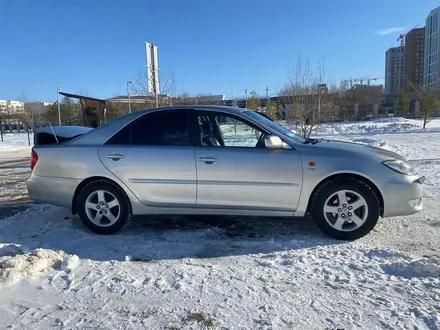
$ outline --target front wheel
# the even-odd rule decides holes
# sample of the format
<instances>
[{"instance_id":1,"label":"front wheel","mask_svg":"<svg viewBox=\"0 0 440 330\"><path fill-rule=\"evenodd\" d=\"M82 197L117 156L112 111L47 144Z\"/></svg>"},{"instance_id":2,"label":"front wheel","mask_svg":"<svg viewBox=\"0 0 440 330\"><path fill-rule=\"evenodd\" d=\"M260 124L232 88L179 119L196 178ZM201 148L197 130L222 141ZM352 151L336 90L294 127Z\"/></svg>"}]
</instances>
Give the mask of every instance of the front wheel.
<instances>
[{"instance_id":1,"label":"front wheel","mask_svg":"<svg viewBox=\"0 0 440 330\"><path fill-rule=\"evenodd\" d=\"M337 181L329 180L319 187L312 197L310 208L310 212L317 227L325 234L334 238L342 240L354 240L362 237L369 233L377 224L380 214L380 204L377 196L371 186L364 181L352 178L342 181Z\"/></svg>"},{"instance_id":2,"label":"front wheel","mask_svg":"<svg viewBox=\"0 0 440 330\"><path fill-rule=\"evenodd\" d=\"M126 195L121 188L116 185L104 180L97 180L86 185L80 192L77 199L77 204L78 214L84 226L93 232L99 234L108 235L116 233L129 225L132 217L132 212L131 205Z\"/></svg>"}]
</instances>

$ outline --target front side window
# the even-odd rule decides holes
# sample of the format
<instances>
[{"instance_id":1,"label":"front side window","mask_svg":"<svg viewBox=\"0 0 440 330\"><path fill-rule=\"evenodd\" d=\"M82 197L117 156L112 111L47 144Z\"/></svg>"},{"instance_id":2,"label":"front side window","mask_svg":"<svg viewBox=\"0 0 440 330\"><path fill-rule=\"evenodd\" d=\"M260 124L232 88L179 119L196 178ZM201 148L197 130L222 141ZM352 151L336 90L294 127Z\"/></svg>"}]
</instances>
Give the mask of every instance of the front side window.
<instances>
[{"instance_id":1,"label":"front side window","mask_svg":"<svg viewBox=\"0 0 440 330\"><path fill-rule=\"evenodd\" d=\"M160 111L145 115L137 119L128 125L109 140L106 144L124 144L146 146L186 146L190 145L189 141L188 126L188 111L184 110L178 110L176 111Z\"/></svg>"},{"instance_id":2,"label":"front side window","mask_svg":"<svg viewBox=\"0 0 440 330\"><path fill-rule=\"evenodd\" d=\"M294 133L287 129L268 119L258 113L250 110L245 112L246 115L251 117L266 126L276 131L281 134L286 136L295 141L299 143L304 143L306 140Z\"/></svg>"},{"instance_id":3,"label":"front side window","mask_svg":"<svg viewBox=\"0 0 440 330\"><path fill-rule=\"evenodd\" d=\"M245 147L264 147L263 132L247 123L240 118L231 115L212 112L206 113L198 113L197 118L200 135L200 141L202 146Z\"/></svg>"}]
</instances>

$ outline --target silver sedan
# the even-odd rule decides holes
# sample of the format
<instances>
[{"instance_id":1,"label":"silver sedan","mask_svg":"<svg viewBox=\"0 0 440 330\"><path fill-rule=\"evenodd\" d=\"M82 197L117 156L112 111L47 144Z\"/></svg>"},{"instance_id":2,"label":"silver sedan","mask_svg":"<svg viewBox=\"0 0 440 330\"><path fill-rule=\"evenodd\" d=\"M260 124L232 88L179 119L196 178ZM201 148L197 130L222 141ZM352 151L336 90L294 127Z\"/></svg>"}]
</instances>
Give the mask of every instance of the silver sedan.
<instances>
[{"instance_id":1,"label":"silver sedan","mask_svg":"<svg viewBox=\"0 0 440 330\"><path fill-rule=\"evenodd\" d=\"M150 214L221 215L302 217L309 213L320 231L334 238L348 240L360 238L372 230L380 217L410 215L422 210L422 201L424 177L417 174L411 164L398 154L381 149L353 143L320 139L304 139L257 113L246 109L212 106L192 106L188 107L174 107L136 112L114 120L95 129L80 127L57 127L40 131L35 136L35 145L32 150L32 173L27 182L29 194L34 201L72 208L73 214L78 214L85 227L98 234L113 234L128 226L133 215Z\"/></svg>"}]
</instances>

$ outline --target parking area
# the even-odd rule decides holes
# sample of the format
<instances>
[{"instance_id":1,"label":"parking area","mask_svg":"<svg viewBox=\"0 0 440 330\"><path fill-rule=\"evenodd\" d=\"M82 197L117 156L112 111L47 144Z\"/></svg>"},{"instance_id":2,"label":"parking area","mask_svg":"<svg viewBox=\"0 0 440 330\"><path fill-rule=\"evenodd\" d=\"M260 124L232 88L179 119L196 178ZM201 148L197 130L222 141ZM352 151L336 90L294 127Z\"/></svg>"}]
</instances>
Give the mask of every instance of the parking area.
<instances>
[{"instance_id":1,"label":"parking area","mask_svg":"<svg viewBox=\"0 0 440 330\"><path fill-rule=\"evenodd\" d=\"M136 217L128 229L116 235L100 236L87 231L76 216L65 208L33 203L28 199L24 181L29 174L29 151L10 153L2 159L0 167L0 314L2 324L21 329L43 329L52 328L201 329L241 329L366 328L379 328L384 324L395 324L397 328L431 328L440 322L440 314L437 307L440 271L440 223L439 218L440 174L440 150L435 141L436 135L421 133L340 137L394 150L412 160L420 173L426 174L425 210L413 216L382 219L378 227L365 237L355 242L343 242L330 239L318 232L310 218L299 219L285 218L152 216Z\"/></svg>"}]
</instances>

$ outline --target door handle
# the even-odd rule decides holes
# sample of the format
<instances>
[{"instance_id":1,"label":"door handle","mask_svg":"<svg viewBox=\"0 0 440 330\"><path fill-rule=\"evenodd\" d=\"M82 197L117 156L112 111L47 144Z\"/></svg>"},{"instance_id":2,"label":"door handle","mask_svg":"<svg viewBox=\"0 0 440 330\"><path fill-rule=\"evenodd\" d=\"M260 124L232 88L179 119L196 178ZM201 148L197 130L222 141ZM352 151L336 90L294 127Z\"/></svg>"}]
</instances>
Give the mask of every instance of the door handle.
<instances>
[{"instance_id":1,"label":"door handle","mask_svg":"<svg viewBox=\"0 0 440 330\"><path fill-rule=\"evenodd\" d=\"M218 161L218 159L212 156L206 156L202 157L199 157L198 161L199 160L201 162L205 162L207 164L213 164L213 163Z\"/></svg>"},{"instance_id":2,"label":"door handle","mask_svg":"<svg viewBox=\"0 0 440 330\"><path fill-rule=\"evenodd\" d=\"M125 156L119 153L111 153L106 156L107 159L112 159L114 161L118 161L120 159L125 158Z\"/></svg>"}]
</instances>

